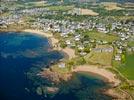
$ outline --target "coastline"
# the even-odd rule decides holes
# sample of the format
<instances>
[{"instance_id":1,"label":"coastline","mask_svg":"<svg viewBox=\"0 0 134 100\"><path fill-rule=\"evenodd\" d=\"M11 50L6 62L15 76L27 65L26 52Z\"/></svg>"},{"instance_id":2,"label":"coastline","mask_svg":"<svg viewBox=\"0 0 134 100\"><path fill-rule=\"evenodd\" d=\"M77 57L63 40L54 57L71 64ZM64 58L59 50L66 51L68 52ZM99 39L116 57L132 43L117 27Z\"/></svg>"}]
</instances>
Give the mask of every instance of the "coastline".
<instances>
[{"instance_id":1,"label":"coastline","mask_svg":"<svg viewBox=\"0 0 134 100\"><path fill-rule=\"evenodd\" d=\"M116 74L113 73L108 70L107 70L103 68L99 68L98 66L94 65L80 65L82 66L77 66L76 68L72 70L72 74L74 72L86 72L92 74L96 76L99 76L104 82L108 83L111 87L111 88L105 90L105 88L103 92L103 93L112 97L115 99L125 99L123 98L127 96L123 96L121 97L119 93L114 90L114 88L120 85L121 81L120 80L116 78Z\"/></svg>"},{"instance_id":2,"label":"coastline","mask_svg":"<svg viewBox=\"0 0 134 100\"><path fill-rule=\"evenodd\" d=\"M98 66L94 65L83 65L79 66L76 66L76 68L71 70L73 71L71 72L80 72L80 71L84 72L88 72L104 77L109 83L113 83L115 87L116 86L119 85L120 81L115 78L116 75L113 73L103 68L98 68ZM66 47L67 48L62 48L58 46L59 47L55 47L55 45L57 45L59 41L58 39L54 38L52 34L44 32L40 30L26 29L24 30L19 31L22 32L27 32L35 34L44 36L44 37L48 38L48 39L50 43L51 46L52 44L53 50L57 50L60 51L67 56L68 59L71 59L76 57L75 52L73 49Z\"/></svg>"},{"instance_id":3,"label":"coastline","mask_svg":"<svg viewBox=\"0 0 134 100\"><path fill-rule=\"evenodd\" d=\"M48 38L53 36L51 35L53 34L49 34L44 32L40 30L34 30L30 29L26 29L21 31L23 32L36 33L36 34L41 35Z\"/></svg>"},{"instance_id":4,"label":"coastline","mask_svg":"<svg viewBox=\"0 0 134 100\"><path fill-rule=\"evenodd\" d=\"M104 78L104 82L105 81L109 83L114 87L118 86L120 83L121 82L117 79L116 78L116 74L113 73L103 68L100 68L96 65L82 65L80 66L76 66L76 68L71 70L70 73L66 74L64 75L67 75L69 77L71 77L71 75L68 75L68 74L72 74L74 72L89 72L89 73L97 75ZM53 50L57 50L62 52L63 53L67 56L68 56L68 59L72 59L72 58L76 57L75 52L73 49L67 47L65 48L64 49L58 46L59 47L55 47L55 45L57 45L59 41L58 39L54 38L54 36L52 34L43 32L44 31L29 29L25 29L27 30L18 31L21 32L27 32L43 36L44 37L48 38L48 39L50 43L50 45L52 45ZM110 89L106 90L106 93L112 96L113 96L114 93L111 92L110 94L109 90ZM41 77L42 75L43 77L43 72L46 73L43 71L40 73L42 73Z\"/></svg>"},{"instance_id":5,"label":"coastline","mask_svg":"<svg viewBox=\"0 0 134 100\"><path fill-rule=\"evenodd\" d=\"M65 48L61 48L59 45L59 40L55 38L54 37L52 34L44 32L40 30L26 29L21 31L24 32L29 32L35 34L42 35L44 37L48 38L49 42L49 43L52 47L53 50L61 51L65 56L65 58L71 59L76 57L75 52L73 49L67 47Z\"/></svg>"},{"instance_id":6,"label":"coastline","mask_svg":"<svg viewBox=\"0 0 134 100\"><path fill-rule=\"evenodd\" d=\"M118 86L120 83L120 81L114 77L116 77L116 75L109 71L103 68L98 68L98 66L92 65L80 65L82 66L77 66L76 68L71 71L74 72L80 72L80 71L84 72L88 72L93 73L97 75L99 75L105 78L107 81L108 82L113 84L113 86ZM53 50L57 50L62 52L63 53L67 56L68 56L69 59L71 59L75 57L76 57L75 52L73 49L67 47L65 48L64 49L58 46L59 47L55 47L55 45L57 45L59 41L58 39L54 38L52 34L46 33L42 31L38 30L26 29L27 30L23 30L23 32L27 32L34 33L40 35L41 35L48 38L50 43L53 47Z\"/></svg>"},{"instance_id":7,"label":"coastline","mask_svg":"<svg viewBox=\"0 0 134 100\"><path fill-rule=\"evenodd\" d=\"M116 75L109 71L103 68L100 68L94 65L80 65L82 66L77 66L76 68L71 71L74 72L87 72L95 74L100 76L104 78L104 80L105 80L109 83L111 83L113 87L115 87L119 85L120 83L120 82L117 78L116 80Z\"/></svg>"}]
</instances>

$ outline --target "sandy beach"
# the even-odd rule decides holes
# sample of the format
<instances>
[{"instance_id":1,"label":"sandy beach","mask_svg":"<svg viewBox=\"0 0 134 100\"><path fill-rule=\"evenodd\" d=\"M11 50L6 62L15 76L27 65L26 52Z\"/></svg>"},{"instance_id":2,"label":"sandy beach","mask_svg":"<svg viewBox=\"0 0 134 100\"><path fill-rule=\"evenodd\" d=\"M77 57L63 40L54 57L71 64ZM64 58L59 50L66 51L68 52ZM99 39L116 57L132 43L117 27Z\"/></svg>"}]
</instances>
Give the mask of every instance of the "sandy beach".
<instances>
[{"instance_id":1,"label":"sandy beach","mask_svg":"<svg viewBox=\"0 0 134 100\"><path fill-rule=\"evenodd\" d=\"M75 58L76 57L75 52L76 51L70 48L67 47L61 50L69 56L69 59Z\"/></svg>"},{"instance_id":2,"label":"sandy beach","mask_svg":"<svg viewBox=\"0 0 134 100\"><path fill-rule=\"evenodd\" d=\"M68 47L64 48L64 49L60 47L57 47L52 49L57 50L63 52L66 56L67 54L67 58L70 59L75 58L76 57L75 52L76 51Z\"/></svg>"},{"instance_id":3,"label":"sandy beach","mask_svg":"<svg viewBox=\"0 0 134 100\"><path fill-rule=\"evenodd\" d=\"M53 48L53 50L58 50L63 52L68 55L68 58L71 59L75 57L76 57L75 52L76 51L72 49L67 47L63 49L64 48L59 47L61 46L56 47L59 42L59 40L53 37L53 35L49 33L44 32L40 30L26 29L27 30L23 30L23 32L27 32L34 33L40 35L41 35L48 38L50 41Z\"/></svg>"},{"instance_id":4,"label":"sandy beach","mask_svg":"<svg viewBox=\"0 0 134 100\"><path fill-rule=\"evenodd\" d=\"M105 78L105 80L106 78L108 82L113 84L113 86L118 86L120 84L120 80L116 79L116 75L109 71L103 68L100 68L94 65L80 65L82 66L77 66L74 70L73 68L73 72L82 72L80 71L84 72L88 72L96 74L101 76Z\"/></svg>"},{"instance_id":5,"label":"sandy beach","mask_svg":"<svg viewBox=\"0 0 134 100\"><path fill-rule=\"evenodd\" d=\"M28 32L37 34L47 37L47 38L52 37L52 34L47 33L40 30L27 29L23 30L23 32Z\"/></svg>"}]
</instances>

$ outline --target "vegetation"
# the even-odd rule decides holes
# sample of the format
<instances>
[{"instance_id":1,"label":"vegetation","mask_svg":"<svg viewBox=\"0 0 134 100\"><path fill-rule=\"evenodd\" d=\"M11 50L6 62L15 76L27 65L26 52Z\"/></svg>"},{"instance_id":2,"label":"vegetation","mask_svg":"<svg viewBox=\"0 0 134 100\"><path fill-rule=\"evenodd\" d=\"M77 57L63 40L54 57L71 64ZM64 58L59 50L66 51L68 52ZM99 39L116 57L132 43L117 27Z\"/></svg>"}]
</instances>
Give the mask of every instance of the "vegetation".
<instances>
[{"instance_id":1,"label":"vegetation","mask_svg":"<svg viewBox=\"0 0 134 100\"><path fill-rule=\"evenodd\" d=\"M127 53L126 58L125 64L123 64L116 68L126 77L126 78L130 80L134 80L134 60L133 62L134 58L134 54L128 54Z\"/></svg>"},{"instance_id":2,"label":"vegetation","mask_svg":"<svg viewBox=\"0 0 134 100\"><path fill-rule=\"evenodd\" d=\"M89 18L91 16L81 15L69 15L65 14L65 15L59 13L58 15L43 15L39 17L48 19L61 20L65 20L76 21L80 22L84 20Z\"/></svg>"},{"instance_id":3,"label":"vegetation","mask_svg":"<svg viewBox=\"0 0 134 100\"><path fill-rule=\"evenodd\" d=\"M71 10L75 7L73 6L51 6L47 7L49 10L54 11L66 11Z\"/></svg>"},{"instance_id":4,"label":"vegetation","mask_svg":"<svg viewBox=\"0 0 134 100\"><path fill-rule=\"evenodd\" d=\"M125 16L125 13L126 15L129 11L130 13L134 11L132 10L126 9L116 10L112 10L110 11L105 9L105 7L98 6L98 7L93 8L89 8L96 12L100 14L100 16Z\"/></svg>"},{"instance_id":5,"label":"vegetation","mask_svg":"<svg viewBox=\"0 0 134 100\"><path fill-rule=\"evenodd\" d=\"M134 45L134 41L129 41L128 44L128 46L133 47Z\"/></svg>"},{"instance_id":6,"label":"vegetation","mask_svg":"<svg viewBox=\"0 0 134 100\"><path fill-rule=\"evenodd\" d=\"M66 43L64 41L60 41L60 47L63 48L67 47Z\"/></svg>"},{"instance_id":7,"label":"vegetation","mask_svg":"<svg viewBox=\"0 0 134 100\"><path fill-rule=\"evenodd\" d=\"M77 57L79 58L75 58L75 65L82 65L86 63L86 61L84 57Z\"/></svg>"},{"instance_id":8,"label":"vegetation","mask_svg":"<svg viewBox=\"0 0 134 100\"><path fill-rule=\"evenodd\" d=\"M60 74L62 75L60 76L64 76L64 74L70 71L70 70L69 66L67 66L64 68L59 68L58 65L54 65L56 66L51 67L51 71L56 72Z\"/></svg>"},{"instance_id":9,"label":"vegetation","mask_svg":"<svg viewBox=\"0 0 134 100\"><path fill-rule=\"evenodd\" d=\"M87 35L92 39L100 40L110 42L112 42L118 39L119 38L115 35L107 34L99 32L96 30L91 31L87 30L82 30L84 31L79 30L81 31L77 31L79 32L83 34L83 35Z\"/></svg>"},{"instance_id":10,"label":"vegetation","mask_svg":"<svg viewBox=\"0 0 134 100\"><path fill-rule=\"evenodd\" d=\"M112 60L113 54L108 52L98 52L92 51L87 55L86 54L85 59L87 63L92 64L97 64L106 66L108 66L106 65L111 66L111 62Z\"/></svg>"},{"instance_id":11,"label":"vegetation","mask_svg":"<svg viewBox=\"0 0 134 100\"><path fill-rule=\"evenodd\" d=\"M48 5L44 2L42 1L38 1L36 2L30 2L24 3L25 6L29 8L34 7L43 7Z\"/></svg>"}]
</instances>

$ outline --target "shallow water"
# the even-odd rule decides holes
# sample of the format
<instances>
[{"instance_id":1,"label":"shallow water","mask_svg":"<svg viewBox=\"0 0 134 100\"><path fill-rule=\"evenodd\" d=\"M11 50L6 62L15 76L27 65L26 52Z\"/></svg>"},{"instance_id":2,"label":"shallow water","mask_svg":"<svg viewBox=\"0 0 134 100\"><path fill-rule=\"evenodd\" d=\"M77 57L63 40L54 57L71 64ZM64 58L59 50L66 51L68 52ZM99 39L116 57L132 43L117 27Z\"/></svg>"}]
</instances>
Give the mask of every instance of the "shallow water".
<instances>
[{"instance_id":1,"label":"shallow water","mask_svg":"<svg viewBox=\"0 0 134 100\"><path fill-rule=\"evenodd\" d=\"M64 100L62 99L67 100L112 100L112 97L108 96L103 94L102 91L104 89L109 88L109 86L103 81L102 77L97 76L90 74L87 72L81 72L77 73L74 73L72 79L67 82L62 82L60 85L60 90L58 94L57 94L53 100Z\"/></svg>"},{"instance_id":2,"label":"shallow water","mask_svg":"<svg viewBox=\"0 0 134 100\"><path fill-rule=\"evenodd\" d=\"M8 33L2 33L1 31L0 36L0 100L64 100L111 100L111 97L109 97L103 94L101 94L99 90L107 87L106 83L105 83L98 77L90 75L81 74L74 74L71 80L67 82L62 82L59 86L58 84L59 89L60 89L58 93L53 96L53 97L48 95L44 97L44 95L39 96L36 92L36 88L39 86L44 85L50 85L47 80L43 80L43 79L36 75L41 69L43 67L49 65L52 61L56 62L60 59L63 58L63 54L57 51L52 51L47 38L44 38L40 36L31 34L29 33L16 33L12 32Z\"/></svg>"}]
</instances>

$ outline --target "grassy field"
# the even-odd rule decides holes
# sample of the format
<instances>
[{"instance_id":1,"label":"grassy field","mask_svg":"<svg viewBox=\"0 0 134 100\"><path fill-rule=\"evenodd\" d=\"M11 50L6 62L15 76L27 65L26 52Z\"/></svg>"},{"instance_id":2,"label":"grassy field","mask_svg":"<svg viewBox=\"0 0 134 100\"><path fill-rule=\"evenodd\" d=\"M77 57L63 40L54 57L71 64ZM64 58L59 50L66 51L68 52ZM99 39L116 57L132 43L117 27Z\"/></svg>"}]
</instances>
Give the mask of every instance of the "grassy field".
<instances>
[{"instance_id":1,"label":"grassy field","mask_svg":"<svg viewBox=\"0 0 134 100\"><path fill-rule=\"evenodd\" d=\"M134 41L129 41L128 44L129 46L133 47L134 45Z\"/></svg>"},{"instance_id":2,"label":"grassy field","mask_svg":"<svg viewBox=\"0 0 134 100\"><path fill-rule=\"evenodd\" d=\"M108 66L112 66L111 65L113 54L113 52L97 52L93 50L85 57L85 59L87 63L96 64ZM103 46L99 46L96 48L109 48L110 47L111 49L111 46L106 45L108 46L105 45Z\"/></svg>"},{"instance_id":3,"label":"grassy field","mask_svg":"<svg viewBox=\"0 0 134 100\"><path fill-rule=\"evenodd\" d=\"M50 6L46 8L50 9L48 10L57 11L64 11L73 10L74 6Z\"/></svg>"},{"instance_id":4,"label":"grassy field","mask_svg":"<svg viewBox=\"0 0 134 100\"><path fill-rule=\"evenodd\" d=\"M111 42L118 39L119 38L115 35L107 34L99 32L94 30L95 31L87 31L82 33L85 35L89 35L89 36L91 39L102 40L106 41Z\"/></svg>"},{"instance_id":5,"label":"grassy field","mask_svg":"<svg viewBox=\"0 0 134 100\"><path fill-rule=\"evenodd\" d=\"M89 18L89 16L85 16L81 15L76 17L77 16L71 15L65 15L59 14L55 16L53 15L44 15L43 18L49 19L62 20L67 20L80 22L84 20Z\"/></svg>"},{"instance_id":6,"label":"grassy field","mask_svg":"<svg viewBox=\"0 0 134 100\"><path fill-rule=\"evenodd\" d=\"M27 8L38 7L43 7L48 5L43 1L38 1L36 2L29 2L24 4L24 6L29 7Z\"/></svg>"},{"instance_id":7,"label":"grassy field","mask_svg":"<svg viewBox=\"0 0 134 100\"><path fill-rule=\"evenodd\" d=\"M119 10L124 9L120 7L116 4L118 3L110 2L105 2L100 4L104 6L106 10Z\"/></svg>"},{"instance_id":8,"label":"grassy field","mask_svg":"<svg viewBox=\"0 0 134 100\"><path fill-rule=\"evenodd\" d=\"M132 55L127 55L126 57L126 61L125 65L121 65L121 66L117 68L124 76L130 80L134 80L134 54L130 54Z\"/></svg>"},{"instance_id":9,"label":"grassy field","mask_svg":"<svg viewBox=\"0 0 134 100\"><path fill-rule=\"evenodd\" d=\"M86 9L81 9L83 8L80 9L81 15L88 15L95 16L99 15L99 14L93 11L94 10ZM78 9L77 7L76 9Z\"/></svg>"}]
</instances>

